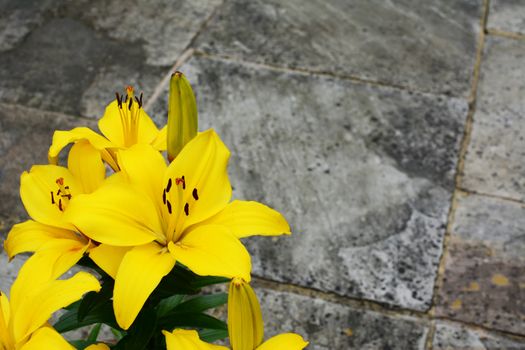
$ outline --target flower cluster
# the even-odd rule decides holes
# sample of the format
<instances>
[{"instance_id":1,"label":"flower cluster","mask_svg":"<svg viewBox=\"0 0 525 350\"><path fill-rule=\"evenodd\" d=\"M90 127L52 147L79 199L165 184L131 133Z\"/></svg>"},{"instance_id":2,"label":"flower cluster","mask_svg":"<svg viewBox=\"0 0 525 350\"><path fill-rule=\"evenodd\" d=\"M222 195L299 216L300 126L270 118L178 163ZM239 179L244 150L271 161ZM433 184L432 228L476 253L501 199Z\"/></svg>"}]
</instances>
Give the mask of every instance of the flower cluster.
<instances>
[{"instance_id":1,"label":"flower cluster","mask_svg":"<svg viewBox=\"0 0 525 350\"><path fill-rule=\"evenodd\" d=\"M5 294L0 294L0 349L135 349L228 349L207 343L228 337L233 350L303 349L307 344L299 335L289 333L274 337L263 343L263 324L259 303L250 285L251 259L240 239L248 236L290 234L289 224L278 212L260 203L249 201L231 200L232 191L227 172L229 151L213 129L197 133L197 109L194 94L186 78L178 72L171 76L168 125L159 130L143 109L142 96L135 96L133 88L128 87L125 95L117 94L98 123L101 135L85 126L66 131L55 131L48 155L50 164L34 166L21 176L20 197L31 219L13 226L3 246L11 260L20 253L34 253L23 266L11 289L9 302ZM94 324L89 338L69 344L59 333ZM117 338L113 344L105 344L97 341L101 323L109 326ZM199 294L201 288L218 283L230 283L229 293ZM228 323L213 317L204 311L228 303ZM61 277L75 265L83 266L89 272L80 272L68 279ZM52 327L48 322L53 313L62 308L67 309ZM68 144L67 167L59 165L59 157Z\"/></svg>"}]
</instances>

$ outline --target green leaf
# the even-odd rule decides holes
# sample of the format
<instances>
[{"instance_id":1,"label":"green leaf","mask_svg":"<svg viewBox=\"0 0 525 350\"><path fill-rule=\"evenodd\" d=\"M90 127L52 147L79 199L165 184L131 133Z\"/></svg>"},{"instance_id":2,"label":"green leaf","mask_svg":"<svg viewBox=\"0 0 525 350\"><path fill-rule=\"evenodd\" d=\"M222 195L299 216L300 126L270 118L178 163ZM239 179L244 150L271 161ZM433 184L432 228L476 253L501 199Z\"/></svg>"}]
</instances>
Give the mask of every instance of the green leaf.
<instances>
[{"instance_id":1,"label":"green leaf","mask_svg":"<svg viewBox=\"0 0 525 350\"><path fill-rule=\"evenodd\" d=\"M152 308L142 309L142 310L128 331L126 335L122 338L114 349L117 350L140 350L147 349L151 338L154 336L157 325L156 313Z\"/></svg>"},{"instance_id":2,"label":"green leaf","mask_svg":"<svg viewBox=\"0 0 525 350\"><path fill-rule=\"evenodd\" d=\"M59 319L54 325L54 328L60 333L62 333L96 323L104 323L113 328L120 329L116 322L113 310L112 302L109 300L104 303L99 305L94 308L80 321L78 319L78 314L79 304L69 310L63 315Z\"/></svg>"},{"instance_id":3,"label":"green leaf","mask_svg":"<svg viewBox=\"0 0 525 350\"><path fill-rule=\"evenodd\" d=\"M177 294L170 297L161 300L158 305L157 308L157 317L161 317L165 315L176 307L184 299L185 295Z\"/></svg>"},{"instance_id":4,"label":"green leaf","mask_svg":"<svg viewBox=\"0 0 525 350\"><path fill-rule=\"evenodd\" d=\"M88 337L87 341L92 342L96 342L101 329L102 324L101 323L97 323L92 329Z\"/></svg>"},{"instance_id":5,"label":"green leaf","mask_svg":"<svg viewBox=\"0 0 525 350\"><path fill-rule=\"evenodd\" d=\"M114 284L113 281L105 281L102 285L102 289L98 292L90 292L85 295L82 299L78 309L78 320L81 321L94 309L101 305L106 303L111 300L113 292L113 288Z\"/></svg>"},{"instance_id":6,"label":"green leaf","mask_svg":"<svg viewBox=\"0 0 525 350\"><path fill-rule=\"evenodd\" d=\"M227 324L223 321L209 315L201 313L180 313L172 312L163 317L158 319L159 324L162 329L166 329L170 330L178 327L199 328L218 329L227 330Z\"/></svg>"},{"instance_id":7,"label":"green leaf","mask_svg":"<svg viewBox=\"0 0 525 350\"><path fill-rule=\"evenodd\" d=\"M199 335L200 339L206 342L210 343L215 341L224 339L228 337L228 332L227 330L219 329L203 329L199 331Z\"/></svg>"},{"instance_id":8,"label":"green leaf","mask_svg":"<svg viewBox=\"0 0 525 350\"><path fill-rule=\"evenodd\" d=\"M230 278L215 276L197 276L197 278L193 281L192 282L192 286L196 288L201 288L206 286L215 284L226 283L230 281Z\"/></svg>"},{"instance_id":9,"label":"green leaf","mask_svg":"<svg viewBox=\"0 0 525 350\"><path fill-rule=\"evenodd\" d=\"M173 310L173 312L178 313L197 313L205 311L211 308L217 307L226 304L229 296L225 293L220 293L218 294L206 295L193 298L182 303L176 306Z\"/></svg>"}]
</instances>

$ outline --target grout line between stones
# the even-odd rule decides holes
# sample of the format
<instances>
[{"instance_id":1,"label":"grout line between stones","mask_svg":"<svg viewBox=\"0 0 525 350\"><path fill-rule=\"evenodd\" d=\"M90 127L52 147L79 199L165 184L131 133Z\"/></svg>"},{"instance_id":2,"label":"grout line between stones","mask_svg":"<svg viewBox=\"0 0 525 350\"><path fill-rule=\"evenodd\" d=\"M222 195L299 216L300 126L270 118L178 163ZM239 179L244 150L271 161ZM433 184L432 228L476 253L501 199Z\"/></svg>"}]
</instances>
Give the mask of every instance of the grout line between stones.
<instances>
[{"instance_id":1,"label":"grout line between stones","mask_svg":"<svg viewBox=\"0 0 525 350\"><path fill-rule=\"evenodd\" d=\"M183 52L177 59L175 63L167 73L156 86L153 93L150 97L145 104L144 109L149 109L156 101L159 97L163 90L167 83L168 84L172 74L175 71L192 57L195 51L193 47L197 38L199 37L206 28L211 20L212 20L223 5L224 5L225 1L223 0L212 12L203 22L200 27L193 36L190 40L188 44Z\"/></svg>"},{"instance_id":2,"label":"grout line between stones","mask_svg":"<svg viewBox=\"0 0 525 350\"><path fill-rule=\"evenodd\" d=\"M475 63L474 65L471 92L469 98L469 109L467 115L463 136L459 150L455 181L455 188L451 199L451 203L447 219L447 223L445 233L443 240L442 254L439 263L434 285L432 302L432 306L428 313L430 317L435 318L435 310L438 300L438 294L444 282L444 275L449 243L457 205L457 199L463 175L465 158L470 141L474 114L476 110L476 98L479 81L482 58L485 40L485 28L487 23L489 7L489 0L484 0L483 12L480 21L480 32L478 38L478 44ZM432 350L432 339L427 339L427 350ZM434 333L435 329L430 333Z\"/></svg>"},{"instance_id":3,"label":"grout line between stones","mask_svg":"<svg viewBox=\"0 0 525 350\"><path fill-rule=\"evenodd\" d=\"M486 35L493 36L495 36L507 38L515 40L525 40L525 34L510 32L503 31L496 29L487 29L486 31Z\"/></svg>"},{"instance_id":4,"label":"grout line between stones","mask_svg":"<svg viewBox=\"0 0 525 350\"><path fill-rule=\"evenodd\" d=\"M414 89L404 85L395 84L381 81L363 78L351 75L341 75L328 71L314 70L298 67L288 67L241 60L234 57L222 54L212 54L196 49L193 56L206 58L212 60L239 64L248 67L287 73L319 76L354 82L354 83L379 87L384 87L412 93L425 94L441 97L448 99L452 98L459 99L464 99L467 97L450 95L423 90Z\"/></svg>"},{"instance_id":5,"label":"grout line between stones","mask_svg":"<svg viewBox=\"0 0 525 350\"><path fill-rule=\"evenodd\" d=\"M411 317L420 321L428 322L429 330L426 341L432 340L435 329L436 321L444 321L468 327L475 330L492 333L504 337L509 337L521 341L525 341L525 334L521 334L494 329L481 325L451 318L444 316L435 317L428 312L400 308L388 307L378 302L345 296L343 296L330 292L323 291L290 283L284 283L261 277L253 276L252 285L255 289L261 288L268 289L273 291L291 293L293 294L321 300L361 310L375 312L388 317Z\"/></svg>"}]
</instances>

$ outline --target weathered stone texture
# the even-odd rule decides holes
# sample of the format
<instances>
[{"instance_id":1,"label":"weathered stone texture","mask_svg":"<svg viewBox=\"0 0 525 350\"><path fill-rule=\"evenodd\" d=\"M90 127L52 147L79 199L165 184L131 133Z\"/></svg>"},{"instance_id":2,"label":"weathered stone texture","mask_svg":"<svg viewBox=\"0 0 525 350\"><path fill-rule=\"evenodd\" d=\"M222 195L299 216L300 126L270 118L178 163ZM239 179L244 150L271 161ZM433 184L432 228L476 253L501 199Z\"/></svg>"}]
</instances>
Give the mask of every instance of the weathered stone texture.
<instances>
[{"instance_id":1,"label":"weathered stone texture","mask_svg":"<svg viewBox=\"0 0 525 350\"><path fill-rule=\"evenodd\" d=\"M525 2L521 0L491 0L488 21L488 28L503 31L517 33L525 35Z\"/></svg>"},{"instance_id":2,"label":"weathered stone texture","mask_svg":"<svg viewBox=\"0 0 525 350\"><path fill-rule=\"evenodd\" d=\"M146 101L151 95L155 87L183 51L218 4L218 0L182 1L158 1L109 2L105 1L90 2L84 1L55 4L43 15L39 8L24 10L32 29L23 32L24 40L19 39L23 34L12 35L7 51L0 54L0 102L8 102L76 115L100 117L107 103L113 99L115 91L123 91L127 85L134 84L138 91L144 91ZM15 18L6 23L16 28L19 24ZM0 26L0 39L4 32ZM9 16L16 16L15 11Z\"/></svg>"},{"instance_id":3,"label":"weathered stone texture","mask_svg":"<svg viewBox=\"0 0 525 350\"><path fill-rule=\"evenodd\" d=\"M476 110L474 117L471 140L466 157L462 186L467 189L521 200L525 200L525 140L523 132L525 125L525 67L523 63L525 55L525 41L494 37L488 36L482 63Z\"/></svg>"},{"instance_id":4,"label":"weathered stone texture","mask_svg":"<svg viewBox=\"0 0 525 350\"><path fill-rule=\"evenodd\" d=\"M447 256L443 286L440 292L437 314L472 323L525 335L525 257L523 253L525 249L525 207L515 203L474 195L460 196Z\"/></svg>"},{"instance_id":5,"label":"weathered stone texture","mask_svg":"<svg viewBox=\"0 0 525 350\"><path fill-rule=\"evenodd\" d=\"M285 1L252 1L234 0L226 3L198 41L198 47L208 53L237 58L248 61L332 73L338 75L349 75L397 85L407 86L413 89L463 96L468 96L475 57L477 37L481 15L482 0L425 2L409 0L398 1L368 0L346 1L342 0L314 1L291 0Z\"/></svg>"},{"instance_id":6,"label":"weathered stone texture","mask_svg":"<svg viewBox=\"0 0 525 350\"><path fill-rule=\"evenodd\" d=\"M455 324L443 322L438 322L434 336L432 350L499 350L503 349L510 350L521 350L525 349L525 339L519 340L501 336L480 330L476 330Z\"/></svg>"},{"instance_id":7,"label":"weathered stone texture","mask_svg":"<svg viewBox=\"0 0 525 350\"><path fill-rule=\"evenodd\" d=\"M300 334L310 342L308 350L358 349L423 350L425 341L428 331L428 326L425 321L403 316L388 316L372 311L360 309L318 299L286 292L279 292L262 288L254 288L260 298L263 316L265 323L265 340L280 333L291 332Z\"/></svg>"},{"instance_id":8,"label":"weathered stone texture","mask_svg":"<svg viewBox=\"0 0 525 350\"><path fill-rule=\"evenodd\" d=\"M284 213L290 222L294 233L291 237L246 239L246 243L253 254L253 272L257 275L338 293L420 310L429 308L449 203L457 153L467 106L465 101L404 92L385 88L379 88L332 79L264 70L251 70L245 66L197 57L181 68L195 86L200 112L201 130L213 125L232 151L230 172L235 197L265 202ZM154 115L165 115L166 100L154 107Z\"/></svg>"}]
</instances>

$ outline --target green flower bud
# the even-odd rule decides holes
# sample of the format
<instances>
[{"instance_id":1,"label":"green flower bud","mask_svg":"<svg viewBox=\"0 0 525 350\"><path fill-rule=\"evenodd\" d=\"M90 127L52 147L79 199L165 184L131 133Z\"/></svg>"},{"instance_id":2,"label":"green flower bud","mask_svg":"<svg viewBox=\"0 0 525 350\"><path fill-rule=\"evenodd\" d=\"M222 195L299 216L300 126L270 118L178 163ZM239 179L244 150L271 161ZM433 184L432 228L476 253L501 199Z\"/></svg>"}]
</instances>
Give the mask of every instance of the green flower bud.
<instances>
[{"instance_id":1,"label":"green flower bud","mask_svg":"<svg viewBox=\"0 0 525 350\"><path fill-rule=\"evenodd\" d=\"M178 71L171 75L168 108L167 143L168 158L171 162L175 158L186 144L197 135L198 121L198 115L196 101L193 91L189 82L183 74Z\"/></svg>"}]
</instances>

